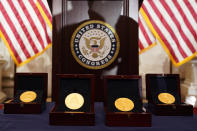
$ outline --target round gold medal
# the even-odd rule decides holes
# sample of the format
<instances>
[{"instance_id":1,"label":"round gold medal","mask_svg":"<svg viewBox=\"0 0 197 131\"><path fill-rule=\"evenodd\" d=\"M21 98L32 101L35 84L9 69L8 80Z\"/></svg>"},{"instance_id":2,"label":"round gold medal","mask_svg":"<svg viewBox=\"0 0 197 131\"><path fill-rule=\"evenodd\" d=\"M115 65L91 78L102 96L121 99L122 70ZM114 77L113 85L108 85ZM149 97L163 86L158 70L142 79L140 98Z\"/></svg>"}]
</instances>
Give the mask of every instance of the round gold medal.
<instances>
[{"instance_id":1,"label":"round gold medal","mask_svg":"<svg viewBox=\"0 0 197 131\"><path fill-rule=\"evenodd\" d=\"M20 100L23 102L25 102L25 103L34 101L36 99L37 95L34 91L27 91L23 92L20 96Z\"/></svg>"},{"instance_id":2,"label":"round gold medal","mask_svg":"<svg viewBox=\"0 0 197 131\"><path fill-rule=\"evenodd\" d=\"M163 102L161 103L169 104L173 104L175 101L175 97L169 93L160 93L158 96L159 101Z\"/></svg>"},{"instance_id":3,"label":"round gold medal","mask_svg":"<svg viewBox=\"0 0 197 131\"><path fill-rule=\"evenodd\" d=\"M133 101L127 98L118 98L117 100L116 98L115 105L115 106L118 110L123 111L130 111L134 108L134 104Z\"/></svg>"},{"instance_id":4,"label":"round gold medal","mask_svg":"<svg viewBox=\"0 0 197 131\"><path fill-rule=\"evenodd\" d=\"M84 103L84 99L82 95L78 93L73 93L69 94L67 97L66 95L65 102L66 107L70 108L68 109L76 110L82 107Z\"/></svg>"}]
</instances>

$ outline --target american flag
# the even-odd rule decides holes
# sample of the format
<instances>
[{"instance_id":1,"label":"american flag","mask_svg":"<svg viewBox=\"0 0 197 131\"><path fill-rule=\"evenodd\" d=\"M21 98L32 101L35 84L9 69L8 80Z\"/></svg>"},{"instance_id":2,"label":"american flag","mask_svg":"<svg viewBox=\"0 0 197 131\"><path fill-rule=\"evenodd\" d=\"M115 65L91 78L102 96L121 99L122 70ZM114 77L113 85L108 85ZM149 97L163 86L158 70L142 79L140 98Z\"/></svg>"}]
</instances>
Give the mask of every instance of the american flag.
<instances>
[{"instance_id":1,"label":"american flag","mask_svg":"<svg viewBox=\"0 0 197 131\"><path fill-rule=\"evenodd\" d=\"M195 57L196 57L197 53L197 0L144 0L140 10L140 13L139 17L142 17L146 24L149 30L153 34L154 38L158 40L162 45L165 50L169 56L172 62L175 66L179 66L190 60ZM140 41L144 41L143 40L139 33L139 37ZM146 32L143 31L142 33L144 36ZM153 37L149 37L150 40ZM151 45L150 43L147 44Z\"/></svg>"},{"instance_id":2,"label":"american flag","mask_svg":"<svg viewBox=\"0 0 197 131\"><path fill-rule=\"evenodd\" d=\"M142 15L141 14L140 12L139 15L139 20L138 18L139 26L139 54L140 54L144 52L149 49L155 45L156 45L155 40L155 38L150 30L147 25Z\"/></svg>"},{"instance_id":3,"label":"american flag","mask_svg":"<svg viewBox=\"0 0 197 131\"><path fill-rule=\"evenodd\" d=\"M42 53L51 46L52 38L52 17L48 4L46 0L0 0L0 37L6 45L11 55L17 66L23 65Z\"/></svg>"}]
</instances>

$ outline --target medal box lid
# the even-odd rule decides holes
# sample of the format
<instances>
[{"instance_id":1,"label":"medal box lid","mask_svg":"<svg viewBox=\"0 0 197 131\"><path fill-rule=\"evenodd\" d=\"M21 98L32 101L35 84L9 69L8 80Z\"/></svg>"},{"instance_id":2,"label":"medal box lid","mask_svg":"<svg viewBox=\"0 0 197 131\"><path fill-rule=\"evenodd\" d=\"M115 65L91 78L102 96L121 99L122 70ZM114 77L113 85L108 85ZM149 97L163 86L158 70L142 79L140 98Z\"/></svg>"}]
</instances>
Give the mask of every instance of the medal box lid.
<instances>
[{"instance_id":1,"label":"medal box lid","mask_svg":"<svg viewBox=\"0 0 197 131\"><path fill-rule=\"evenodd\" d=\"M80 74L76 75L72 74L59 74L55 76L57 77L56 89L58 90L56 96L56 100L55 111L58 112L94 112L94 75L90 74ZM81 105L82 106L77 109L75 109L69 108L69 104L71 105L72 103L72 101L68 102L70 101L66 99L70 96L71 100L72 99L72 95L77 94L78 96L77 100L79 105L80 103Z\"/></svg>"},{"instance_id":2,"label":"medal box lid","mask_svg":"<svg viewBox=\"0 0 197 131\"><path fill-rule=\"evenodd\" d=\"M36 99L33 102L37 103L38 102L46 101L47 96L48 80L48 74L46 73L16 73L14 83L15 81L14 88L14 98L13 102L21 102L20 98L21 94L27 91L32 91L36 93L37 95Z\"/></svg>"},{"instance_id":3,"label":"medal box lid","mask_svg":"<svg viewBox=\"0 0 197 131\"><path fill-rule=\"evenodd\" d=\"M156 104L168 104L168 103L164 103L165 101L167 102L168 99L175 99L169 104L181 104L180 86L180 82L179 75L177 74L146 74L146 96L149 103ZM162 98L161 96L161 92L163 95L164 93L168 95L168 96ZM161 101L163 100L164 102Z\"/></svg>"},{"instance_id":4,"label":"medal box lid","mask_svg":"<svg viewBox=\"0 0 197 131\"><path fill-rule=\"evenodd\" d=\"M49 114L49 124L52 125L69 125L67 126L76 125L80 125L87 126L94 125L95 121L94 104L94 79L95 79L94 75L90 74L57 74L56 77L56 89L57 89L55 97L55 106L54 106ZM73 102L74 101L80 102L77 104L81 104L81 106L76 109L73 109L69 107L72 106ZM76 99L75 97L73 100L67 101L67 99L70 95L72 98L73 93L75 93L81 96ZM82 97L83 99L83 103L79 103L81 102Z\"/></svg>"},{"instance_id":5,"label":"medal box lid","mask_svg":"<svg viewBox=\"0 0 197 131\"><path fill-rule=\"evenodd\" d=\"M10 100L9 102L4 104L4 113L9 114L38 114L42 112L46 107L47 90L48 86L48 74L46 73L17 73L15 74L14 87L14 99ZM33 101L29 102L22 102L20 96L21 98L22 94L29 91L32 92L33 92L35 99L33 97ZM25 96L24 97L25 99Z\"/></svg>"},{"instance_id":6,"label":"medal box lid","mask_svg":"<svg viewBox=\"0 0 197 131\"><path fill-rule=\"evenodd\" d=\"M116 75L114 76L104 76L104 85L105 101L104 101L106 116L106 125L109 126L133 126L146 127L150 127L152 124L152 117L150 113L145 111L145 108L143 108L142 97L142 93L141 76L133 75ZM116 107L115 102L116 102L118 98L127 98L131 100L134 104L134 108L129 111L121 111Z\"/></svg>"},{"instance_id":7,"label":"medal box lid","mask_svg":"<svg viewBox=\"0 0 197 131\"><path fill-rule=\"evenodd\" d=\"M153 113L156 115L167 116L192 116L193 114L193 106L188 104L186 104L181 102L180 83L180 79L178 74L146 74L146 95L148 102L148 109ZM161 98L161 94L165 93L163 94L166 94L162 97Z\"/></svg>"}]
</instances>

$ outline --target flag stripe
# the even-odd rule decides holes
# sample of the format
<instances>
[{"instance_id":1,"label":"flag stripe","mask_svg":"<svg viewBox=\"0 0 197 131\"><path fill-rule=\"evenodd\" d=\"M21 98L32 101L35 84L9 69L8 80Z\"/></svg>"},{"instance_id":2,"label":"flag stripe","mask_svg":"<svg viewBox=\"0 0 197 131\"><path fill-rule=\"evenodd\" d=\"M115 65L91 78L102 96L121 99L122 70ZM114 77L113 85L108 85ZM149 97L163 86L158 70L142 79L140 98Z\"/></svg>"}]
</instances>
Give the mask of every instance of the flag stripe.
<instances>
[{"instance_id":1,"label":"flag stripe","mask_svg":"<svg viewBox=\"0 0 197 131\"><path fill-rule=\"evenodd\" d=\"M26 57L20 46L17 41L14 35L14 34L11 29L9 25L5 19L4 18L1 11L0 12L0 16L2 27L4 28L4 32L6 32L6 33L9 37L9 38L12 43L11 43L17 52L18 55L19 53L19 56L23 62L26 58Z\"/></svg>"},{"instance_id":2,"label":"flag stripe","mask_svg":"<svg viewBox=\"0 0 197 131\"><path fill-rule=\"evenodd\" d=\"M2 13L5 19L9 25L11 29L14 34L14 35L16 38L18 42L21 47L21 48L23 51L26 57L26 58L30 58L31 57L24 44L15 27L7 13L3 5L2 6L2 2L0 2L0 7L2 11Z\"/></svg>"},{"instance_id":3,"label":"flag stripe","mask_svg":"<svg viewBox=\"0 0 197 131\"><path fill-rule=\"evenodd\" d=\"M145 30L143 31L146 31L142 33L146 33L150 40L151 40L150 43L147 43L150 45L155 42L155 39L152 33L147 26L147 25L144 19L141 14L140 12L139 14L140 22L141 22L140 26L143 26Z\"/></svg>"},{"instance_id":4,"label":"flag stripe","mask_svg":"<svg viewBox=\"0 0 197 131\"><path fill-rule=\"evenodd\" d=\"M143 42L145 42L146 44L145 38L145 34L147 31L145 32L142 27L146 29L148 28L156 39L154 40L162 44L163 47L169 56L175 66L179 66L190 60L196 56L197 54L197 0L145 0L142 5L140 11L139 19L139 30L142 30L139 34L139 50L141 50L140 44L145 45ZM144 25L140 20L144 20L145 24ZM140 25L143 24L142 26Z\"/></svg>"},{"instance_id":5,"label":"flag stripe","mask_svg":"<svg viewBox=\"0 0 197 131\"><path fill-rule=\"evenodd\" d=\"M178 62L179 61L176 55L175 54L175 53L168 41L167 41L165 37L161 31L158 27L157 25L152 18L150 14L145 5L146 1L144 1L144 4L142 6L143 9L151 22L153 26L157 31L160 35L162 40L165 40L163 41L167 44L166 45L171 53L175 61ZM153 11L150 12L153 13Z\"/></svg>"},{"instance_id":6,"label":"flag stripe","mask_svg":"<svg viewBox=\"0 0 197 131\"><path fill-rule=\"evenodd\" d=\"M23 43L25 48L31 57L32 56L34 55L34 51L33 50L29 44L25 44L29 42L28 41L27 39L23 39L25 35L25 34L22 29L19 23L12 10L10 6L9 5L8 1L4 1L2 4L6 10L7 11L7 15L8 15L10 20L13 24L16 30L17 31L13 33L16 33L19 37L18 41L19 40L22 40Z\"/></svg>"},{"instance_id":7,"label":"flag stripe","mask_svg":"<svg viewBox=\"0 0 197 131\"><path fill-rule=\"evenodd\" d=\"M196 16L197 12L197 11L194 10L195 8L197 10L196 7L197 9L197 0L196 1L196 2L191 3L196 5L194 7L194 9L191 5L190 2L192 2L192 0L184 0L179 2L184 2L186 6L187 5L188 6L188 10L191 12L187 14L190 15L190 13L193 17L190 17L193 19L194 18L196 23L197 23L197 14Z\"/></svg>"},{"instance_id":8,"label":"flag stripe","mask_svg":"<svg viewBox=\"0 0 197 131\"><path fill-rule=\"evenodd\" d=\"M14 14L21 26L21 27L23 30L26 36L26 37L28 40L31 46L31 47L28 48L32 48L34 52L34 54L38 53L38 51L37 47L36 47L34 42L31 37L30 34L27 29L22 19L19 14L19 13L16 9L16 8L13 3L12 0L8 0L8 2ZM16 20L15 22L17 22Z\"/></svg>"},{"instance_id":9,"label":"flag stripe","mask_svg":"<svg viewBox=\"0 0 197 131\"><path fill-rule=\"evenodd\" d=\"M2 33L4 36L8 44L8 45L11 49L13 54L14 54L15 58L19 63L22 62L21 58L20 57L15 49L15 46L14 48L13 44L10 39L4 28L1 23L0 21L0 29L2 32Z\"/></svg>"},{"instance_id":10,"label":"flag stripe","mask_svg":"<svg viewBox=\"0 0 197 131\"><path fill-rule=\"evenodd\" d=\"M146 24L144 19L141 14L140 12L139 15L139 20L138 18L139 26L139 54L143 53L144 52L149 49L155 45L156 45L155 43L155 39L153 35L147 26L147 24Z\"/></svg>"},{"instance_id":11,"label":"flag stripe","mask_svg":"<svg viewBox=\"0 0 197 131\"><path fill-rule=\"evenodd\" d=\"M191 0L185 2L190 2L188 4L189 8L188 6L189 10L191 7L193 11L192 10L193 13L191 14L196 14L192 17L194 18L196 23L197 23L197 16L196 18L197 12L197 7L196 9L197 5L197 0L195 0L195 3L194 0L193 1Z\"/></svg>"},{"instance_id":12,"label":"flag stripe","mask_svg":"<svg viewBox=\"0 0 197 131\"><path fill-rule=\"evenodd\" d=\"M139 45L140 51L144 49L144 47L141 41L139 41Z\"/></svg>"},{"instance_id":13,"label":"flag stripe","mask_svg":"<svg viewBox=\"0 0 197 131\"><path fill-rule=\"evenodd\" d=\"M28 6L26 6L23 2L23 1L20 0L18 1L23 11L26 16L27 19L32 27L33 30L35 34L39 41L42 48L43 50L44 48L44 43L43 45L44 42L40 34L38 29L43 30L41 28L37 28L36 24L35 23L39 24L37 23L40 21L34 22L28 10L29 9L31 8ZM28 9L25 7L29 7ZM32 10L31 13L32 14L33 14ZM29 2L24 2L26 3L27 3Z\"/></svg>"},{"instance_id":14,"label":"flag stripe","mask_svg":"<svg viewBox=\"0 0 197 131\"><path fill-rule=\"evenodd\" d=\"M190 18L188 18L188 15L186 15L181 7L177 1L175 1L174 4L177 8L180 13L181 17L182 15L183 20L185 23L185 24L191 32L192 35L196 37L194 37L195 39L196 42L197 40L197 36L196 38L197 29L195 32L194 26L193 28L192 24L195 25L195 21ZM193 8L188 6L190 5L187 5L189 10L192 10L189 8Z\"/></svg>"},{"instance_id":15,"label":"flag stripe","mask_svg":"<svg viewBox=\"0 0 197 131\"><path fill-rule=\"evenodd\" d=\"M38 0L38 1L43 9L46 15L50 21L52 25L52 16L51 16L49 11L42 1L43 0Z\"/></svg>"},{"instance_id":16,"label":"flag stripe","mask_svg":"<svg viewBox=\"0 0 197 131\"><path fill-rule=\"evenodd\" d=\"M20 0L9 0L5 1L0 1L0 37L3 41L7 47L11 55L17 66L19 66L23 65L27 63L42 53L51 46L52 38L52 18L50 10L47 1L42 1L38 2L38 0L26 0L28 1Z\"/></svg>"},{"instance_id":17,"label":"flag stripe","mask_svg":"<svg viewBox=\"0 0 197 131\"><path fill-rule=\"evenodd\" d=\"M140 19L139 20L139 21L140 26L141 24L140 29L143 33L146 40L149 45L153 43L152 42L149 37L146 31L145 30L145 29Z\"/></svg>"},{"instance_id":18,"label":"flag stripe","mask_svg":"<svg viewBox=\"0 0 197 131\"><path fill-rule=\"evenodd\" d=\"M42 51L42 48L40 44L39 40L36 35L32 25L31 24L26 16L26 15L23 10L21 5L20 5L19 1L15 0L16 1L12 1L16 8L19 14L23 21L25 28L26 26L29 33L35 44L35 45L39 52Z\"/></svg>"},{"instance_id":19,"label":"flag stripe","mask_svg":"<svg viewBox=\"0 0 197 131\"><path fill-rule=\"evenodd\" d=\"M141 30L139 30L139 34L140 40L139 42L143 45L141 45L141 50L142 50L150 45L147 44L147 42Z\"/></svg>"},{"instance_id":20,"label":"flag stripe","mask_svg":"<svg viewBox=\"0 0 197 131\"><path fill-rule=\"evenodd\" d=\"M170 1L168 2L168 6L171 6L169 7L174 9L172 10L175 17L176 20L177 18L177 24L178 24L180 25L177 27L182 27L178 29L180 29L179 32L183 33L183 38L185 41L187 45L190 49L193 54L196 50L196 46L197 48L196 44L193 44L194 42L196 43L196 41L194 37L194 34L191 33L191 29L185 24L184 19L188 19L186 18L181 16L181 13L186 13L184 12L179 12L182 10L180 9L178 4L175 3L177 2L172 3L174 2ZM179 2L181 2L180 0ZM195 23L194 25L196 25ZM184 9L185 11L185 8ZM188 16L188 13L187 14Z\"/></svg>"},{"instance_id":21,"label":"flag stripe","mask_svg":"<svg viewBox=\"0 0 197 131\"><path fill-rule=\"evenodd\" d=\"M186 58L187 56L185 52L182 48L180 44L179 43L178 38L177 40L177 36L169 25L170 23L173 24L171 20L169 18L167 23L165 16L161 14L159 10L160 8L160 10L164 11L166 10L162 10L162 9L161 5L159 9L156 7L155 3L152 1L150 1L150 4L152 7L157 16L161 18L159 19L163 20L161 21L164 26L168 32L172 35L172 42L173 40L175 44L180 52L180 53L182 56L182 57ZM159 4L159 3L160 2L156 3Z\"/></svg>"},{"instance_id":22,"label":"flag stripe","mask_svg":"<svg viewBox=\"0 0 197 131\"><path fill-rule=\"evenodd\" d=\"M36 5L33 1L30 1L31 4L37 16L39 21L40 21L42 27L43 27L45 35L47 42L44 42L45 45L43 46L47 46L47 43L51 43L51 42L48 35L47 34L46 25L43 18Z\"/></svg>"}]
</instances>

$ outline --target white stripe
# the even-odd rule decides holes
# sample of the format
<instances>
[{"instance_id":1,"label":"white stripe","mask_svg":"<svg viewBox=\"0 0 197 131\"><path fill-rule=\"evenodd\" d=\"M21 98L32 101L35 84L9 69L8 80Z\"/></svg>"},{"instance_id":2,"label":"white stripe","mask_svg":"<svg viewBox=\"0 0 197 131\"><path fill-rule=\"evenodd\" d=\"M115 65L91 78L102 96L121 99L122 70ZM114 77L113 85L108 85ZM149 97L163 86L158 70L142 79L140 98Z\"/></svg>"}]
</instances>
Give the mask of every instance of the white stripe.
<instances>
[{"instance_id":1,"label":"white stripe","mask_svg":"<svg viewBox=\"0 0 197 131\"><path fill-rule=\"evenodd\" d=\"M140 28L139 31L139 38L141 42L141 43L145 49L146 48L149 46L148 43L145 38L143 33L142 32Z\"/></svg>"},{"instance_id":2,"label":"white stripe","mask_svg":"<svg viewBox=\"0 0 197 131\"><path fill-rule=\"evenodd\" d=\"M189 4L190 3L194 10L197 15L197 0L188 0Z\"/></svg>"},{"instance_id":3,"label":"white stripe","mask_svg":"<svg viewBox=\"0 0 197 131\"><path fill-rule=\"evenodd\" d=\"M188 8L182 0L177 2L179 3L179 4L183 10L185 14L185 15L190 23L192 27L193 27L197 34L197 24L194 18L190 12ZM190 1L191 0L189 0L189 1ZM197 9L197 6L196 7ZM197 16L196 15L196 17L197 17Z\"/></svg>"},{"instance_id":4,"label":"white stripe","mask_svg":"<svg viewBox=\"0 0 197 131\"><path fill-rule=\"evenodd\" d=\"M23 30L22 29L21 25L19 24L18 20L15 16L15 15L7 2L8 1L6 1L2 2L3 5L6 10L7 13L10 19L14 25L18 34L19 35L21 39L24 44L24 45L27 50L27 52L31 55L29 56L34 56L35 54L25 34Z\"/></svg>"},{"instance_id":5,"label":"white stripe","mask_svg":"<svg viewBox=\"0 0 197 131\"><path fill-rule=\"evenodd\" d=\"M30 35L30 36L34 42L36 47L37 47L38 51L41 52L42 50L42 48L40 44L35 44L38 43L39 43L39 41L32 28L27 18L26 17L26 16L23 11L20 5L17 0L13 0L15 1L12 1L16 8L20 16L23 21L23 22L27 29Z\"/></svg>"},{"instance_id":6,"label":"white stripe","mask_svg":"<svg viewBox=\"0 0 197 131\"><path fill-rule=\"evenodd\" d=\"M144 28L148 36L152 43L149 44L151 44L155 42L155 38L150 30L147 25L144 19L141 14L142 13L139 13L139 17Z\"/></svg>"},{"instance_id":7,"label":"white stripe","mask_svg":"<svg viewBox=\"0 0 197 131\"><path fill-rule=\"evenodd\" d=\"M25 61L27 59L24 53L19 45L17 40L16 40L15 36L12 31L10 27L4 17L1 11L0 12L0 20L2 21L0 21L4 27L5 30L9 38L12 43L13 46L18 54L22 61Z\"/></svg>"},{"instance_id":8,"label":"white stripe","mask_svg":"<svg viewBox=\"0 0 197 131\"><path fill-rule=\"evenodd\" d=\"M43 3L50 15L51 15L51 12L47 1L45 0L44 1L42 0Z\"/></svg>"},{"instance_id":9,"label":"white stripe","mask_svg":"<svg viewBox=\"0 0 197 131\"><path fill-rule=\"evenodd\" d=\"M38 18L38 17L33 8L29 2L30 1L25 1L24 3L29 12L30 15L32 19L35 24L38 31L44 43L45 48L47 45L47 43L45 33L43 28L41 24L39 19Z\"/></svg>"},{"instance_id":10,"label":"white stripe","mask_svg":"<svg viewBox=\"0 0 197 131\"><path fill-rule=\"evenodd\" d=\"M175 35L175 37L176 37L178 41L180 46L182 49L186 54L188 56L192 55L192 53L190 49L189 49L187 45L183 39L183 38L180 33L176 25L172 19L166 11L162 4L161 5L160 1L154 2L156 1L153 1L155 4L158 10L159 10L163 17L167 22L169 26ZM171 10L173 10L172 8Z\"/></svg>"},{"instance_id":11,"label":"white stripe","mask_svg":"<svg viewBox=\"0 0 197 131\"><path fill-rule=\"evenodd\" d=\"M182 55L180 53L177 48L177 46L174 41L171 37L171 36L164 26L163 25L158 17L155 13L151 6L149 5L148 1L144 1L144 4L149 12L150 16L154 19L154 21L158 27L159 27L162 32L162 33L165 37L169 44L170 44L171 48L173 48L175 54L178 60L178 61L182 61L183 59Z\"/></svg>"},{"instance_id":12,"label":"white stripe","mask_svg":"<svg viewBox=\"0 0 197 131\"><path fill-rule=\"evenodd\" d=\"M175 6L173 2L169 1L167 3L170 8L173 9L172 11L177 20L179 20L179 22L181 26L181 28L182 28L185 35L186 35L190 42L196 50L197 48L197 44L195 44L196 42L193 35L192 34L186 25L182 17L179 12ZM188 13L191 14L189 12L185 12L185 13L187 17ZM186 9L182 7L183 10L185 11ZM192 26L194 26L193 24Z\"/></svg>"}]
</instances>

